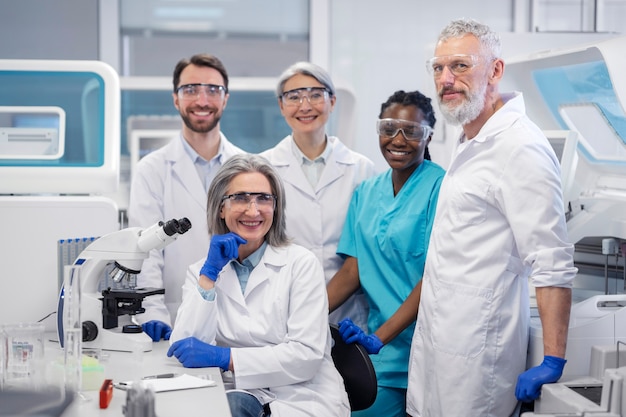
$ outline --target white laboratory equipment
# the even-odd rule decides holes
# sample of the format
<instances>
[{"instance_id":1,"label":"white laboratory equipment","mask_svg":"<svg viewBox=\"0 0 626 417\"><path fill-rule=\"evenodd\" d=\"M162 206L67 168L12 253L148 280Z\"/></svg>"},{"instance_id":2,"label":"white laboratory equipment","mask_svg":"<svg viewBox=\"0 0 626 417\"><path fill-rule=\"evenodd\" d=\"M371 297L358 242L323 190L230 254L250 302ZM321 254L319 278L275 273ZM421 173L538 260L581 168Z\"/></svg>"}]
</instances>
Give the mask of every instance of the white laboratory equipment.
<instances>
[{"instance_id":1,"label":"white laboratory equipment","mask_svg":"<svg viewBox=\"0 0 626 417\"><path fill-rule=\"evenodd\" d=\"M142 331L142 327L132 321L133 315L145 312L141 305L144 297L165 293L163 288L137 288L135 277L141 270L144 259L148 258L151 249L161 249L171 243L191 228L191 224L187 217L158 223L145 229L135 227L123 229L103 236L91 243L75 260L74 266L80 268L81 286L81 301L82 341L84 347L107 350L132 352L138 350L145 352L152 350L152 339ZM59 341L64 341L65 322L62 320L65 307L65 293L61 291L57 310L58 320L57 326Z\"/></svg>"},{"instance_id":2,"label":"white laboratory equipment","mask_svg":"<svg viewBox=\"0 0 626 417\"><path fill-rule=\"evenodd\" d=\"M534 404L534 408L532 412L523 413L521 417L626 417L626 363L626 345L619 343L611 346L607 345L594 346L591 351L591 363L589 375L542 386L541 396Z\"/></svg>"},{"instance_id":3,"label":"white laboratory equipment","mask_svg":"<svg viewBox=\"0 0 626 417\"><path fill-rule=\"evenodd\" d=\"M57 106L0 106L0 154L3 159L59 159L64 155L65 147L65 111Z\"/></svg>"},{"instance_id":4,"label":"white laboratory equipment","mask_svg":"<svg viewBox=\"0 0 626 417\"><path fill-rule=\"evenodd\" d=\"M508 61L501 89L505 91L517 90L523 92L529 117L545 131L563 130L577 132L576 154L563 171L565 203L569 206L568 231L570 240L575 243L586 237L612 237L626 240L626 116L623 108L626 103L626 80L623 76L626 65L626 57L622 52L626 42L626 37L617 37L612 39L561 50L541 52Z\"/></svg>"},{"instance_id":5,"label":"white laboratory equipment","mask_svg":"<svg viewBox=\"0 0 626 417\"><path fill-rule=\"evenodd\" d=\"M3 93L0 99L0 128L10 128L13 134L25 134L39 132L44 138L22 138L21 144L12 139L10 147L0 139L0 194L25 194L53 193L74 194L99 194L117 191L119 180L120 141L120 96L119 77L112 67L100 61L26 60L0 60L0 89ZM53 135L59 135L52 144Z\"/></svg>"},{"instance_id":6,"label":"white laboratory equipment","mask_svg":"<svg viewBox=\"0 0 626 417\"><path fill-rule=\"evenodd\" d=\"M3 220L3 232L0 238L0 250L3 268L4 285L0 294L0 323L13 323L17 321L42 321L49 332L55 329L52 317L56 311L59 289L58 241L65 239L98 237L120 229L120 216L117 205L102 194L117 190L119 178L120 142L120 96L119 77L111 67L99 61L41 60L0 60L0 177L0 216Z\"/></svg>"},{"instance_id":7,"label":"white laboratory equipment","mask_svg":"<svg viewBox=\"0 0 626 417\"><path fill-rule=\"evenodd\" d=\"M626 343L626 294L611 294L609 295L596 295L573 305L570 318L566 357L567 362L563 372L562 380L568 380L577 377L590 375L591 353L592 347L596 345L605 345L614 346L619 342ZM527 361L527 368L538 366L543 360L543 338L541 324L537 316L531 319L529 350Z\"/></svg>"}]
</instances>

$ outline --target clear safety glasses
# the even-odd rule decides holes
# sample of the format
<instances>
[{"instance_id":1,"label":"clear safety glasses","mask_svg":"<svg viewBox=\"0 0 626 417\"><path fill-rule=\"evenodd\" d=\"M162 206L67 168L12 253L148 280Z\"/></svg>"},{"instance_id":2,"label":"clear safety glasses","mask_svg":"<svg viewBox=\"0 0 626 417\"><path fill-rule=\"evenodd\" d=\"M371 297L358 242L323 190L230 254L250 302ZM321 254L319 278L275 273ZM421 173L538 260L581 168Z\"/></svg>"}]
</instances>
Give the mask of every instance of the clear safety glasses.
<instances>
[{"instance_id":1,"label":"clear safety glasses","mask_svg":"<svg viewBox=\"0 0 626 417\"><path fill-rule=\"evenodd\" d=\"M269 212L275 210L276 200L276 195L265 193L258 193L254 192L250 193L242 192L223 196L221 200L226 202L234 212L243 212L249 209L253 202L259 212Z\"/></svg>"},{"instance_id":2,"label":"clear safety glasses","mask_svg":"<svg viewBox=\"0 0 626 417\"><path fill-rule=\"evenodd\" d=\"M176 90L179 98L183 100L195 100L199 98L202 93L209 99L215 100L222 99L225 95L227 91L226 87L220 85L210 84L201 84L197 83L195 84L187 84L179 86Z\"/></svg>"},{"instance_id":3,"label":"clear safety glasses","mask_svg":"<svg viewBox=\"0 0 626 417\"><path fill-rule=\"evenodd\" d=\"M421 141L425 140L433 133L433 129L427 125L399 119L393 119L387 118L387 119L378 119L376 126L378 134L385 137L393 138L401 131L406 140L415 141Z\"/></svg>"},{"instance_id":4,"label":"clear safety glasses","mask_svg":"<svg viewBox=\"0 0 626 417\"><path fill-rule=\"evenodd\" d=\"M480 56L476 55L460 54L452 54L454 55L437 56L430 59L426 62L426 68L428 72L436 78L440 77L446 67L455 76L463 75L479 64Z\"/></svg>"},{"instance_id":5,"label":"clear safety glasses","mask_svg":"<svg viewBox=\"0 0 626 417\"><path fill-rule=\"evenodd\" d=\"M290 107L297 107L301 105L304 98L306 98L311 105L315 105L323 103L329 98L330 94L328 89L321 87L308 87L304 88L300 88L287 91L281 94L281 98L284 105Z\"/></svg>"}]
</instances>

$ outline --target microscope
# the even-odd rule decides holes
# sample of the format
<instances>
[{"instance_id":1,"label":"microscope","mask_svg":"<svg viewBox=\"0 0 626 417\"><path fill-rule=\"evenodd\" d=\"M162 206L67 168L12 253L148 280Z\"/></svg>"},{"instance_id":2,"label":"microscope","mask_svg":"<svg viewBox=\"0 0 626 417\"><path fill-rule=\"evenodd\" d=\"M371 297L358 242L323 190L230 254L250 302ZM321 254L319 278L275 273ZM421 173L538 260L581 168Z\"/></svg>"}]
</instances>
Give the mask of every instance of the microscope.
<instances>
[{"instance_id":1,"label":"microscope","mask_svg":"<svg viewBox=\"0 0 626 417\"><path fill-rule=\"evenodd\" d=\"M130 352L140 350L145 352L152 350L152 339L142 331L142 327L132 321L134 315L146 312L141 303L145 297L165 293L164 288L136 288L136 275L140 272L144 259L148 258L150 250L155 249L159 250L171 243L191 228L191 222L186 218L157 223L145 229L137 227L127 228L102 236L84 249L75 260L73 266L78 268L80 277L80 314L82 325L82 346L109 350ZM62 347L64 342L64 328L63 311L66 298L62 289L59 298L57 313L57 329L59 340Z\"/></svg>"}]
</instances>

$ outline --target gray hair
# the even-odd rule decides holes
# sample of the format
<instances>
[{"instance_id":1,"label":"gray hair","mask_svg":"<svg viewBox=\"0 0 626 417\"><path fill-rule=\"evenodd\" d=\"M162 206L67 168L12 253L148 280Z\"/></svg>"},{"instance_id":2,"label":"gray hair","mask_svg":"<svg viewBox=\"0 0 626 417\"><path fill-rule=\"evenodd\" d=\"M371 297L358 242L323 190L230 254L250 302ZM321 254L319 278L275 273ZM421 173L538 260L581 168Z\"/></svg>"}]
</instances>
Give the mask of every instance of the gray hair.
<instances>
[{"instance_id":1,"label":"gray hair","mask_svg":"<svg viewBox=\"0 0 626 417\"><path fill-rule=\"evenodd\" d=\"M437 43L445 41L451 38L459 38L469 34L475 36L479 41L483 52L490 55L488 58L493 59L500 58L501 54L501 47L500 36L486 25L471 19L458 19L450 22L440 33Z\"/></svg>"},{"instance_id":2,"label":"gray hair","mask_svg":"<svg viewBox=\"0 0 626 417\"><path fill-rule=\"evenodd\" d=\"M328 89L330 96L335 96L335 87L328 72L321 67L315 64L308 62L302 61L294 64L289 67L280 75L276 89L276 96L280 98L283 92L284 86L289 79L298 74L310 76L314 78Z\"/></svg>"},{"instance_id":3,"label":"gray hair","mask_svg":"<svg viewBox=\"0 0 626 417\"><path fill-rule=\"evenodd\" d=\"M222 165L209 187L207 201L207 221L210 234L224 234L230 231L227 226L225 220L220 217L220 213L223 203L223 197L227 194L229 186L233 178L240 174L257 172L263 174L269 181L272 192L276 197L276 206L274 212L272 225L266 236L266 241L273 246L283 246L290 242L286 234L285 205L286 207L284 186L279 175L271 165L267 159L258 155L245 153L233 156Z\"/></svg>"}]
</instances>

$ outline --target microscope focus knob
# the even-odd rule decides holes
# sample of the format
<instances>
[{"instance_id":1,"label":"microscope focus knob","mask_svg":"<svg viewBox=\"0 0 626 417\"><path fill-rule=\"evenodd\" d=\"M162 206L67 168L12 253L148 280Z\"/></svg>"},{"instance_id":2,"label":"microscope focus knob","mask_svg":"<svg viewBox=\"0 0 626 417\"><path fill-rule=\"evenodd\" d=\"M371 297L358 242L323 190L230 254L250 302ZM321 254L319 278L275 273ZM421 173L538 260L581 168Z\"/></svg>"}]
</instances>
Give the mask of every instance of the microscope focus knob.
<instances>
[{"instance_id":1,"label":"microscope focus knob","mask_svg":"<svg viewBox=\"0 0 626 417\"><path fill-rule=\"evenodd\" d=\"M98 328L96 324L92 321L86 321L82 323L82 340L83 342L87 342L95 340L98 334Z\"/></svg>"}]
</instances>

